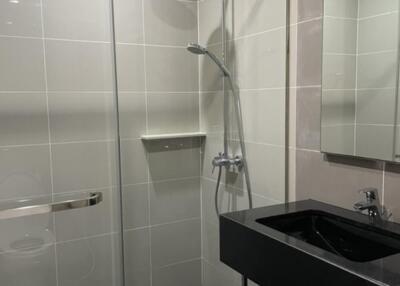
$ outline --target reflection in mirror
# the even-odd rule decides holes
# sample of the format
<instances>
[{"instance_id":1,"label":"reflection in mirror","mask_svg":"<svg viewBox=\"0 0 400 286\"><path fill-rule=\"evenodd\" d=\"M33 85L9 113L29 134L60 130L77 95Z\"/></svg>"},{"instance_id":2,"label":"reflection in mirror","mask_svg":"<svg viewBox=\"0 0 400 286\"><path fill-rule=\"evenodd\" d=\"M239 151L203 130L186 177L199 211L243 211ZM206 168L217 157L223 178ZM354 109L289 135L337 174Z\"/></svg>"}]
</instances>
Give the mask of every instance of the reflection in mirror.
<instances>
[{"instance_id":1,"label":"reflection in mirror","mask_svg":"<svg viewBox=\"0 0 400 286\"><path fill-rule=\"evenodd\" d=\"M321 152L349 155L392 161L400 160L400 147L395 148L397 128L397 106L399 58L398 48L399 44L399 0L324 0L322 90L321 133Z\"/></svg>"}]
</instances>

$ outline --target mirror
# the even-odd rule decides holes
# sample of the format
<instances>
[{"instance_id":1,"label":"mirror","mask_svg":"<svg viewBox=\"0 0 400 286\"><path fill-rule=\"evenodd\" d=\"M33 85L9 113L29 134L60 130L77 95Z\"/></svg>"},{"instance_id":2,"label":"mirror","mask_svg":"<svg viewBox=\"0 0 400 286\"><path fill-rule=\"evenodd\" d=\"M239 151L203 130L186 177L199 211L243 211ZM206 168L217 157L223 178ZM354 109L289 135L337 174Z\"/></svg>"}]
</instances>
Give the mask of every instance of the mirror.
<instances>
[{"instance_id":1,"label":"mirror","mask_svg":"<svg viewBox=\"0 0 400 286\"><path fill-rule=\"evenodd\" d=\"M347 155L391 161L400 161L400 144L398 110L399 62L399 0L324 0L323 36L322 96L321 119L321 152Z\"/></svg>"}]
</instances>

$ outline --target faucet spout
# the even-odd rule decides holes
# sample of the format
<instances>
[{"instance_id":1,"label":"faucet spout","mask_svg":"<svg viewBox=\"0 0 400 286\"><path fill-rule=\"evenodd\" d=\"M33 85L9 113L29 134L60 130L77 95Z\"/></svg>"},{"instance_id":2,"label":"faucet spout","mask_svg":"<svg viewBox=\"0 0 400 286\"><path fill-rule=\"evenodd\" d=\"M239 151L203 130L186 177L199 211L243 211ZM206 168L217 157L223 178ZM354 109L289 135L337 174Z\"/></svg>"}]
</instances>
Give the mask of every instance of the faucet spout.
<instances>
[{"instance_id":1,"label":"faucet spout","mask_svg":"<svg viewBox=\"0 0 400 286\"><path fill-rule=\"evenodd\" d=\"M353 206L355 210L360 212L367 211L369 217L373 220L382 221L382 217L384 214L383 209L380 203L378 194L378 190L374 188L366 188L368 189L363 189L359 191L360 193L365 195L366 196L366 200L355 203Z\"/></svg>"}]
</instances>

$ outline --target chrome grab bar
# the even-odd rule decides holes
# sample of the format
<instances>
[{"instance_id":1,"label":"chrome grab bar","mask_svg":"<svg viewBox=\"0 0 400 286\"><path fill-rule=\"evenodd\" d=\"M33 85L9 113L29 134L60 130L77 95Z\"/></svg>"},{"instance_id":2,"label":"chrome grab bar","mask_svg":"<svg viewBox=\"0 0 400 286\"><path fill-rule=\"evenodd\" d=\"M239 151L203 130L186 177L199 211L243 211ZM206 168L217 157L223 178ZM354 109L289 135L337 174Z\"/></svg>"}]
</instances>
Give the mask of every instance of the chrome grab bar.
<instances>
[{"instance_id":1,"label":"chrome grab bar","mask_svg":"<svg viewBox=\"0 0 400 286\"><path fill-rule=\"evenodd\" d=\"M67 200L59 202L47 204L36 205L20 207L0 210L0 220L5 219L17 218L22 217L43 214L68 210L83 208L99 204L103 200L103 196L101 192L92 192L89 197L83 199L71 200Z\"/></svg>"}]
</instances>

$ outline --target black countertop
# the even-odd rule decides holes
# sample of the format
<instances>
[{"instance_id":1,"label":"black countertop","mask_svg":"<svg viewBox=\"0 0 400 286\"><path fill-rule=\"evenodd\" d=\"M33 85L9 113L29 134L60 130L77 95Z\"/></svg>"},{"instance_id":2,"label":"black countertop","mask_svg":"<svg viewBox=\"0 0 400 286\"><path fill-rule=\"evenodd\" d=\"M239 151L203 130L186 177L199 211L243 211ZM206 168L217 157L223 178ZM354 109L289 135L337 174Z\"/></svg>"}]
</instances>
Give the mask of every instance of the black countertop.
<instances>
[{"instance_id":1,"label":"black countertop","mask_svg":"<svg viewBox=\"0 0 400 286\"><path fill-rule=\"evenodd\" d=\"M351 261L297 239L266 226L255 221L258 219L309 210L318 210L326 212L364 224L369 228L379 231L390 232L395 236L400 236L400 224L385 221L383 222L371 222L369 217L365 215L338 207L312 200L308 200L291 203L271 206L224 214L220 217L230 220L268 237L276 240L332 265L368 281L376 285L400 285L400 254L397 254L372 261L364 262L359 262Z\"/></svg>"}]
</instances>

